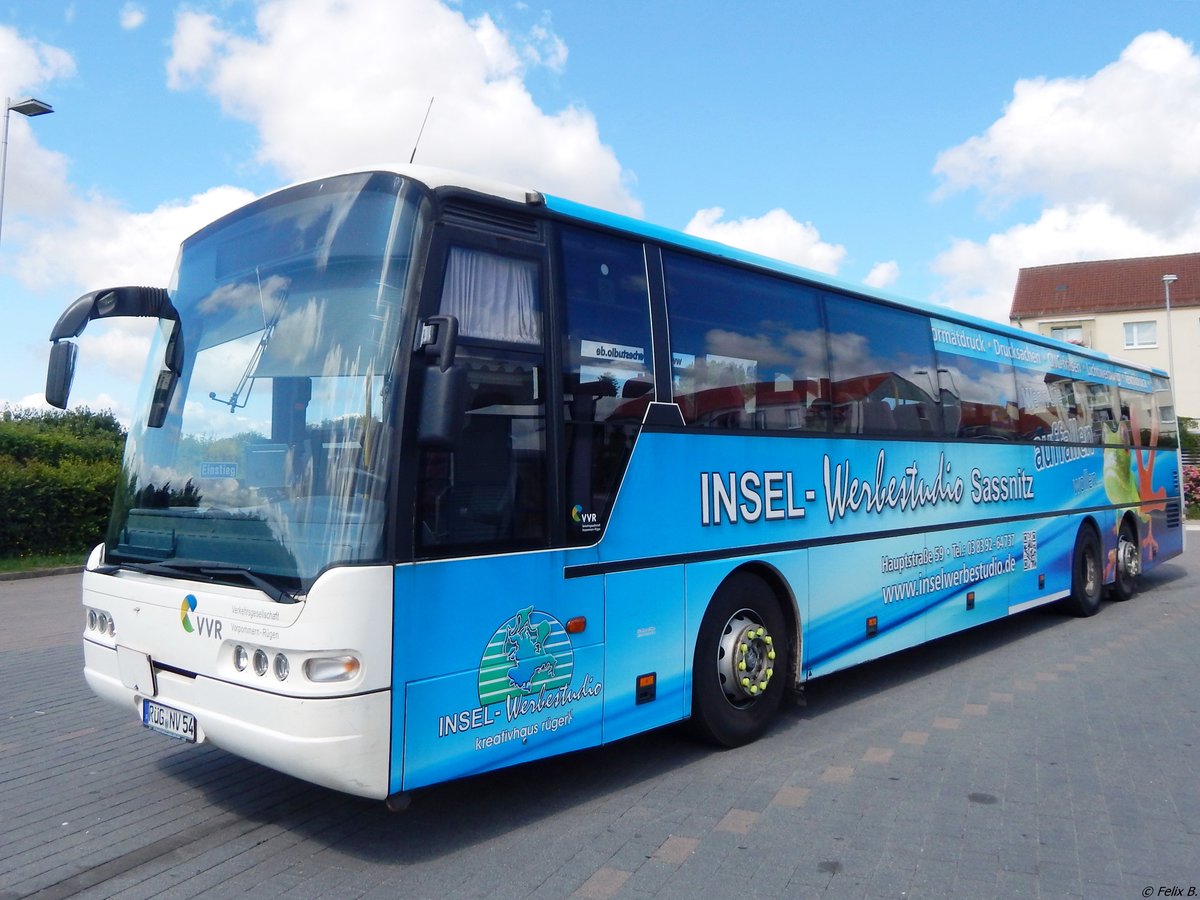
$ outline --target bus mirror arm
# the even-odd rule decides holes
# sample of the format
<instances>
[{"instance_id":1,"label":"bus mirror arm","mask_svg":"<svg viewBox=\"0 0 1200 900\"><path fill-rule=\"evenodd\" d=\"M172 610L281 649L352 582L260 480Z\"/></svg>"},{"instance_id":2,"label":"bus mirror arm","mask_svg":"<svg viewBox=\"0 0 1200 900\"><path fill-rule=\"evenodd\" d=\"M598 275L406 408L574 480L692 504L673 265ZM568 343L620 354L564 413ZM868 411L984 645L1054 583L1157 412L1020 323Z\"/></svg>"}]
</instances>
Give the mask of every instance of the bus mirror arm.
<instances>
[{"instance_id":1,"label":"bus mirror arm","mask_svg":"<svg viewBox=\"0 0 1200 900\"><path fill-rule=\"evenodd\" d=\"M159 376L147 424L151 427L161 427L175 386L182 371L184 347L178 313L171 301L166 289L147 287L117 287L87 293L78 298L59 318L50 335L52 346L48 366L45 396L48 404L65 410L74 374L78 347L69 339L79 337L92 319L124 317L147 317L173 321L175 325L167 344L163 370Z\"/></svg>"},{"instance_id":2,"label":"bus mirror arm","mask_svg":"<svg viewBox=\"0 0 1200 900\"><path fill-rule=\"evenodd\" d=\"M457 317L450 315L434 315L426 319L420 331L419 349L423 349L427 357L436 357L438 368L444 373L454 364L459 326Z\"/></svg>"}]
</instances>

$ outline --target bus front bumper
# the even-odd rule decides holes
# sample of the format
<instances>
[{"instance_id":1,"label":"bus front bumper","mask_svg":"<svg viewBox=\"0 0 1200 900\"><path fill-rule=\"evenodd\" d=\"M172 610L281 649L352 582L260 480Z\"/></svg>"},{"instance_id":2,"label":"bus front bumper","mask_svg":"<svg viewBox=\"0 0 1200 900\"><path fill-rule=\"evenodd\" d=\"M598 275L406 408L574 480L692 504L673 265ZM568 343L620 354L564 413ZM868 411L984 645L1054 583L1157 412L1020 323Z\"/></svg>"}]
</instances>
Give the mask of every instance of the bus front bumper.
<instances>
[{"instance_id":1,"label":"bus front bumper","mask_svg":"<svg viewBox=\"0 0 1200 900\"><path fill-rule=\"evenodd\" d=\"M388 797L391 697L388 689L342 697L298 698L247 688L200 675L192 677L158 669L154 673L156 688L154 697L124 686L114 649L84 640L85 681L98 697L134 713L141 722L144 698L195 716L195 743L207 743L292 776L350 794L378 800Z\"/></svg>"}]
</instances>

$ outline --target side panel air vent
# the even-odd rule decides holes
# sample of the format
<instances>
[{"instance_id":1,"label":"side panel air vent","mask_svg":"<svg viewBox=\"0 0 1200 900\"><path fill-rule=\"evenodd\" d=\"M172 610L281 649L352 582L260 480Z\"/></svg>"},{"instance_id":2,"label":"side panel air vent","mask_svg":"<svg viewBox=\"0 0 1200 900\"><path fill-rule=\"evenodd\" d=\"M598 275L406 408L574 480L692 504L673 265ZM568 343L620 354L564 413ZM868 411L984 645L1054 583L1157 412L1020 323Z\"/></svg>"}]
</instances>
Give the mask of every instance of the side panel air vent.
<instances>
[{"instance_id":1,"label":"side panel air vent","mask_svg":"<svg viewBox=\"0 0 1200 900\"><path fill-rule=\"evenodd\" d=\"M1176 528L1180 527L1182 520L1180 501L1172 500L1166 504L1166 519L1168 528Z\"/></svg>"},{"instance_id":2,"label":"side panel air vent","mask_svg":"<svg viewBox=\"0 0 1200 900\"><path fill-rule=\"evenodd\" d=\"M467 203L460 200L448 200L443 207L443 220L449 223L525 239L533 239L540 240L542 236L541 221L535 218L497 207Z\"/></svg>"}]
</instances>

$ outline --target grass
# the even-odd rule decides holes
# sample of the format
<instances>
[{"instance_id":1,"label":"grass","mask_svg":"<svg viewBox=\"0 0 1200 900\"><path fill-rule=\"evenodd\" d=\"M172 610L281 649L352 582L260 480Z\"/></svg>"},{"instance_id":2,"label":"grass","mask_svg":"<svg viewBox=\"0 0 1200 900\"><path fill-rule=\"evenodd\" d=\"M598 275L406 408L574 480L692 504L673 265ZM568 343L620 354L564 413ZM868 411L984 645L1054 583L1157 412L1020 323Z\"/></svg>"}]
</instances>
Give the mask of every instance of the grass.
<instances>
[{"instance_id":1,"label":"grass","mask_svg":"<svg viewBox=\"0 0 1200 900\"><path fill-rule=\"evenodd\" d=\"M80 566L86 561L89 551L80 551L75 553L43 555L32 555L16 557L0 557L0 573L22 572L64 566Z\"/></svg>"}]
</instances>

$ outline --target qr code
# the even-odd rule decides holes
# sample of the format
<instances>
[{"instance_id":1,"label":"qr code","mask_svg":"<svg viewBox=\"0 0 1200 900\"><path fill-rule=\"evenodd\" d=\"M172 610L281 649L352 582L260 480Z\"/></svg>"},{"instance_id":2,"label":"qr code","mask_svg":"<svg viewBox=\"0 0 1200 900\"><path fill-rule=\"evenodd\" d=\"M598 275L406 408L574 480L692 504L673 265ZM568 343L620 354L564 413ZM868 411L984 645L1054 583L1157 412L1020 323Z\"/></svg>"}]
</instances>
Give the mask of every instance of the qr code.
<instances>
[{"instance_id":1,"label":"qr code","mask_svg":"<svg viewBox=\"0 0 1200 900\"><path fill-rule=\"evenodd\" d=\"M1032 570L1037 568L1037 537L1036 532L1025 532L1023 538L1023 569L1027 571Z\"/></svg>"}]
</instances>

